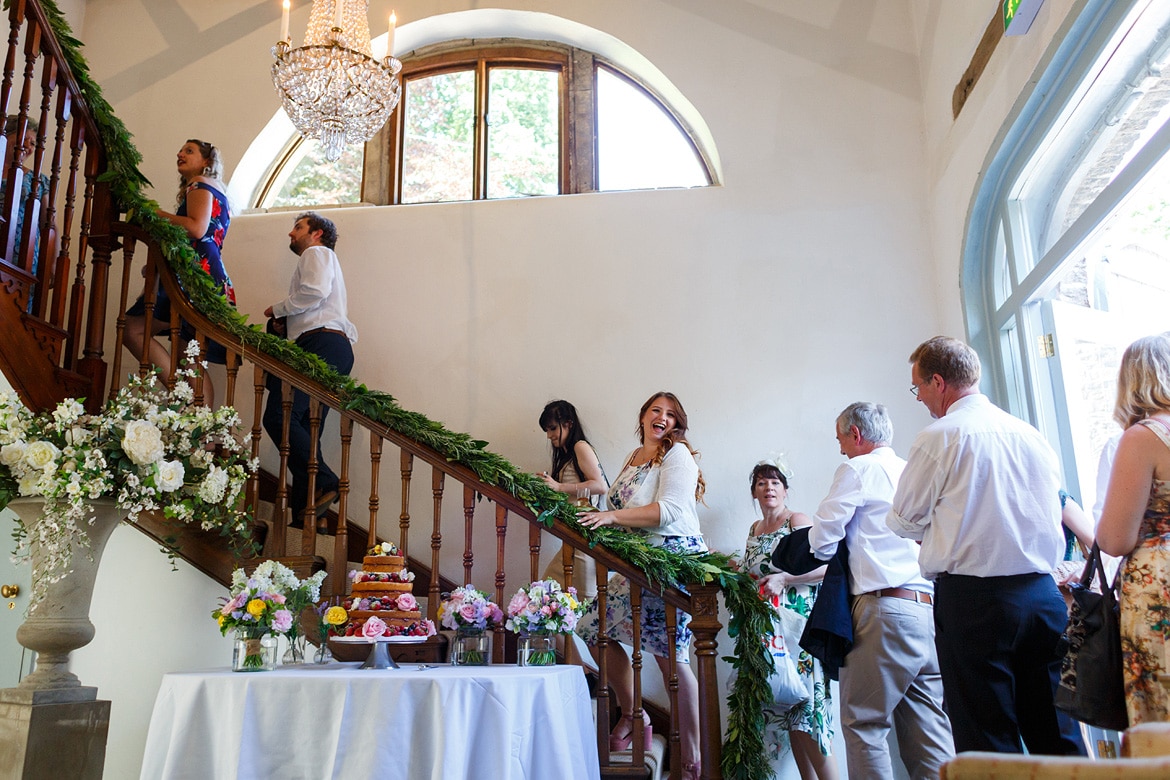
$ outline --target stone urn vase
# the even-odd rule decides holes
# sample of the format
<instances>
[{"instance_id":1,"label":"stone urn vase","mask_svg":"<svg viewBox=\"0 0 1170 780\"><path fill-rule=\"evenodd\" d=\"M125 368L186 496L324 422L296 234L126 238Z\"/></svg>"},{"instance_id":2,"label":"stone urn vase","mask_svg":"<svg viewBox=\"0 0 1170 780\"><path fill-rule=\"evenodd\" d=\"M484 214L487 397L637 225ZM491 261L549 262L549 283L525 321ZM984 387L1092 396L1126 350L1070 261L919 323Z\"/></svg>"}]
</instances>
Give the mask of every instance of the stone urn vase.
<instances>
[{"instance_id":1,"label":"stone urn vase","mask_svg":"<svg viewBox=\"0 0 1170 780\"><path fill-rule=\"evenodd\" d=\"M96 689L83 687L80 681L69 669L70 652L90 643L96 631L89 618L94 583L104 548L115 527L128 514L111 499L98 499L90 502L94 512L93 523L84 529L89 541L88 547L74 547L70 572L60 580L49 585L45 597L31 608L29 616L17 630L16 638L21 645L37 653L36 670L21 681L15 691L53 691L53 701L78 701L96 699ZM12 499L8 505L20 518L30 533L30 550L35 584L41 552L36 541L35 525L43 520L43 500L37 496Z\"/></svg>"}]
</instances>

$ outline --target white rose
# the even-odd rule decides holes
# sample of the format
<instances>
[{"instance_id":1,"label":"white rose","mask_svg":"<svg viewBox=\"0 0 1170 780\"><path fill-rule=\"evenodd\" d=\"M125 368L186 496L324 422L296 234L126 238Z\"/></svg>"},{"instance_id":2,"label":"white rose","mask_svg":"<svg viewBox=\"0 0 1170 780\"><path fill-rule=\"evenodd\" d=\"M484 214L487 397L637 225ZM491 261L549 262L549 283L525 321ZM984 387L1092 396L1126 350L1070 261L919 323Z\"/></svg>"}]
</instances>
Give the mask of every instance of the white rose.
<instances>
[{"instance_id":1,"label":"white rose","mask_svg":"<svg viewBox=\"0 0 1170 780\"><path fill-rule=\"evenodd\" d=\"M30 443L24 450L24 463L33 470L43 470L52 465L59 453L57 447L50 442L41 440Z\"/></svg>"},{"instance_id":2,"label":"white rose","mask_svg":"<svg viewBox=\"0 0 1170 780\"><path fill-rule=\"evenodd\" d=\"M23 459L26 446L23 442L15 442L15 443L4 445L0 450L0 461L5 466L11 469L19 464Z\"/></svg>"},{"instance_id":3,"label":"white rose","mask_svg":"<svg viewBox=\"0 0 1170 780\"><path fill-rule=\"evenodd\" d=\"M160 430L151 423L144 420L133 420L127 426L122 441L122 448L130 459L137 465L147 465L157 462L165 455Z\"/></svg>"},{"instance_id":4,"label":"white rose","mask_svg":"<svg viewBox=\"0 0 1170 780\"><path fill-rule=\"evenodd\" d=\"M158 466L158 473L157 484L160 491L165 492L172 492L182 487L185 475L185 471L181 461L163 461Z\"/></svg>"}]
</instances>

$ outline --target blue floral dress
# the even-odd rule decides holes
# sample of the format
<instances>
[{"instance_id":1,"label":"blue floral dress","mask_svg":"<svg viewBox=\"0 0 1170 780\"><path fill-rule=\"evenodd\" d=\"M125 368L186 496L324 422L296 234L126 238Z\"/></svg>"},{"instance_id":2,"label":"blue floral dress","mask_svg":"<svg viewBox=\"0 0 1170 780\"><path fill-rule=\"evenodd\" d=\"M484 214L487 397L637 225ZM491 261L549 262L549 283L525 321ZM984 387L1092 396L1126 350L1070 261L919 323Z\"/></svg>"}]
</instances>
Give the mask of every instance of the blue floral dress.
<instances>
[{"instance_id":1,"label":"blue floral dress","mask_svg":"<svg viewBox=\"0 0 1170 780\"><path fill-rule=\"evenodd\" d=\"M633 621L629 582L624 576L613 576L606 586L607 599L606 634L611 639L633 646ZM669 650L666 617L666 605L662 598L649 591L643 591L641 607L641 646L643 651L662 658L669 657ZM639 466L627 465L615 480L608 495L609 509L620 509L639 505L630 503L645 478L656 465L652 461ZM580 620L576 632L590 647L597 644L600 622L598 601L594 600ZM690 614L680 610L677 614L676 657L679 663L690 663L688 648L693 634L689 629ZM669 536L664 538L662 548L678 553L703 552L708 549L702 536Z\"/></svg>"},{"instance_id":2,"label":"blue floral dress","mask_svg":"<svg viewBox=\"0 0 1170 780\"><path fill-rule=\"evenodd\" d=\"M823 755L830 755L833 728L829 680L818 661L801 648L795 659L797 669L809 692L809 698L804 702L788 709L764 708L764 737L765 751L771 760L776 761L787 753L789 742L787 731L801 731L813 737ZM792 529L787 522L783 527L774 532L758 536L748 534L741 568L755 580L779 571L771 565L771 553L779 539L791 533ZM774 609L789 609L801 616L806 622L814 604L819 588L818 584L800 584L787 587L783 597L771 597Z\"/></svg>"},{"instance_id":3,"label":"blue floral dress","mask_svg":"<svg viewBox=\"0 0 1170 780\"><path fill-rule=\"evenodd\" d=\"M196 254L199 267L210 277L229 305L236 307L236 296L233 285L222 260L221 251L231 219L229 204L225 192L203 182L194 182L185 189L187 194L195 190L204 190L211 194L213 200L210 220L203 236L192 240L192 246ZM164 289L160 285L156 295L156 301L152 318L156 323L170 321L170 301ZM215 341L207 340L205 360L221 364L226 361L226 349ZM127 312L128 315L141 316L145 313L144 298L140 296ZM187 342L195 337L194 329L187 323L183 322L181 337ZM177 216L187 216L187 200L186 195L176 211Z\"/></svg>"}]
</instances>

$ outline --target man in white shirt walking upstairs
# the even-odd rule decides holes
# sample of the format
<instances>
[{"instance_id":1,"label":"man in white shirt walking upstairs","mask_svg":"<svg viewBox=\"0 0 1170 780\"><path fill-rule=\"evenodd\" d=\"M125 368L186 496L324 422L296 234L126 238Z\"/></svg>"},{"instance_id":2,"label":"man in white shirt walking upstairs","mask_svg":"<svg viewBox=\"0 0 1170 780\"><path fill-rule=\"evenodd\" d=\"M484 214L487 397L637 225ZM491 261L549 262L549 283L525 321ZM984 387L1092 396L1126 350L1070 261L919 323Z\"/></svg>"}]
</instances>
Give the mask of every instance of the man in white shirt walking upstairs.
<instances>
[{"instance_id":1,"label":"man in white shirt walking upstairs","mask_svg":"<svg viewBox=\"0 0 1170 780\"><path fill-rule=\"evenodd\" d=\"M317 355L339 374L348 375L354 363L352 344L357 341L357 330L347 316L347 293L341 267L335 251L337 231L333 222L313 212L298 215L289 236L290 250L300 257L290 283L289 296L265 309L265 316L284 322L285 335L306 351ZM304 392L295 391L290 419L288 468L292 475L289 503L292 513L291 527L302 528L305 510L310 504L307 496L309 459L311 448L309 398ZM324 459L318 442L315 494L312 501L319 534L328 530L321 517L336 500L339 481ZM269 374L267 385L269 395L263 418L264 428L275 444L280 445L283 433L282 380ZM328 409L321 407L322 430Z\"/></svg>"}]
</instances>

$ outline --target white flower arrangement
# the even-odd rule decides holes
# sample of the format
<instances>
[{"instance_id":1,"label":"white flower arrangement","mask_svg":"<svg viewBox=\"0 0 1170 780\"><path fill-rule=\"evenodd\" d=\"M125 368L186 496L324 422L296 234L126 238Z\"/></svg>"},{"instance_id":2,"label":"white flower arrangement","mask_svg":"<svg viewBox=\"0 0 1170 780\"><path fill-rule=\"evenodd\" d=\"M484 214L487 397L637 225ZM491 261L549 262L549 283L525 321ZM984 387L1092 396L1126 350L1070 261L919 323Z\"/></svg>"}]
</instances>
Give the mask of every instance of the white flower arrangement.
<instances>
[{"instance_id":1,"label":"white flower arrangement","mask_svg":"<svg viewBox=\"0 0 1170 780\"><path fill-rule=\"evenodd\" d=\"M166 517L185 523L197 523L204 530L218 530L238 546L245 543L250 533L250 519L240 504L246 481L259 465L249 458L250 434L235 438L240 421L235 409L194 406L193 384L200 346L192 341L183 366L176 372L174 390L167 390L156 374L132 378L98 415L88 415L79 399L66 399L50 412L34 415L13 394L0 394L0 509L17 496L44 497L43 519L30 529L17 520L15 560L27 558L34 540L43 555L32 575L31 611L35 609L50 584L59 581L71 571L73 549L89 543L82 529L92 522L92 501L99 498L113 498L133 523L141 513L162 511Z\"/></svg>"}]
</instances>

